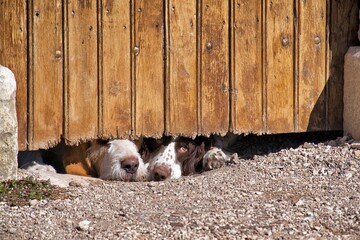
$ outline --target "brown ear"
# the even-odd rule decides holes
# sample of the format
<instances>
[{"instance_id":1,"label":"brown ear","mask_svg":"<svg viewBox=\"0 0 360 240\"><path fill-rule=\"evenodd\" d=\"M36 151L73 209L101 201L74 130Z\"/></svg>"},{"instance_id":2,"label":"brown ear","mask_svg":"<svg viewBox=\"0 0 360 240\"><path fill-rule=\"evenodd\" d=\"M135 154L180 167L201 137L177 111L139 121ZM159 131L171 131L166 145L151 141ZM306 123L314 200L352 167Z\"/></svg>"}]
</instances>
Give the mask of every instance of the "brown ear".
<instances>
[{"instance_id":1,"label":"brown ear","mask_svg":"<svg viewBox=\"0 0 360 240\"><path fill-rule=\"evenodd\" d=\"M83 143L78 146L65 146L62 158L62 163L66 174L71 174L85 176L91 176L96 177L96 172L94 171L91 163L87 157L87 152L90 145L87 143Z\"/></svg>"},{"instance_id":2,"label":"brown ear","mask_svg":"<svg viewBox=\"0 0 360 240\"><path fill-rule=\"evenodd\" d=\"M98 177L98 173L101 165L107 152L108 152L109 146L108 144L104 142L103 142L96 141L92 142L90 147L88 148L86 152L86 156L85 165L87 166L87 170L91 172L93 176L94 175Z\"/></svg>"},{"instance_id":3,"label":"brown ear","mask_svg":"<svg viewBox=\"0 0 360 240\"><path fill-rule=\"evenodd\" d=\"M169 144L171 141L171 137L165 137L161 139L149 138L144 138L141 146L139 150L140 155L144 162L146 163L150 161L150 159L157 155L159 153L163 151L164 151L165 146Z\"/></svg>"},{"instance_id":4,"label":"brown ear","mask_svg":"<svg viewBox=\"0 0 360 240\"><path fill-rule=\"evenodd\" d=\"M144 162L148 162L150 159L150 152L147 145L145 141L143 141L139 149L139 153Z\"/></svg>"},{"instance_id":5,"label":"brown ear","mask_svg":"<svg viewBox=\"0 0 360 240\"><path fill-rule=\"evenodd\" d=\"M196 173L202 165L201 163L204 155L205 153L205 144L203 143L197 146L192 143L188 143L188 152L183 154L179 155L178 156L179 161L182 162L182 169L183 175L188 175Z\"/></svg>"},{"instance_id":6,"label":"brown ear","mask_svg":"<svg viewBox=\"0 0 360 240\"><path fill-rule=\"evenodd\" d=\"M109 146L108 144L104 144L97 142L93 142L86 152L86 156L90 161L91 164L95 164L103 159L109 148Z\"/></svg>"},{"instance_id":7,"label":"brown ear","mask_svg":"<svg viewBox=\"0 0 360 240\"><path fill-rule=\"evenodd\" d=\"M142 136L139 138L132 141L135 143L135 144L138 150L140 150L142 146L144 143L144 137Z\"/></svg>"}]
</instances>

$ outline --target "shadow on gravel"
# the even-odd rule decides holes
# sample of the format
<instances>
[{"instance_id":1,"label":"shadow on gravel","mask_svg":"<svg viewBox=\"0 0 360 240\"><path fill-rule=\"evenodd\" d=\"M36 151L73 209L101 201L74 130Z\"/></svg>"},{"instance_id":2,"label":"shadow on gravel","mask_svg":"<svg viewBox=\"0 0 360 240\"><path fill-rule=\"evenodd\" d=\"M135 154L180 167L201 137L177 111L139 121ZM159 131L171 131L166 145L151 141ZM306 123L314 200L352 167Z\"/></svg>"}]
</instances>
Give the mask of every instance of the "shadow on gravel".
<instances>
[{"instance_id":1,"label":"shadow on gravel","mask_svg":"<svg viewBox=\"0 0 360 240\"><path fill-rule=\"evenodd\" d=\"M296 148L302 145L306 142L315 144L328 141L333 140L343 135L342 131L332 131L330 132L316 132L296 133L265 135L260 136L251 134L243 137L232 146L231 149L237 152L240 158L245 159L252 159L256 155L266 155L270 153L275 153L280 151L284 149Z\"/></svg>"}]
</instances>

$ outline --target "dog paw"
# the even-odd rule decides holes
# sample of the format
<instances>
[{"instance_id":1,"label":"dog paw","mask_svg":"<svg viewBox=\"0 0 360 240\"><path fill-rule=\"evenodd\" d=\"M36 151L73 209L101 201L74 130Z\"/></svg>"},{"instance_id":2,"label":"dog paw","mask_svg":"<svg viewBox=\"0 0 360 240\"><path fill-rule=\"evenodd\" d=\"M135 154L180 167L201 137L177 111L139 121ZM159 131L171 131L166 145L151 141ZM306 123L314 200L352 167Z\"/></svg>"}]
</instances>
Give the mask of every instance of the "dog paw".
<instances>
[{"instance_id":1,"label":"dog paw","mask_svg":"<svg viewBox=\"0 0 360 240\"><path fill-rule=\"evenodd\" d=\"M27 170L28 171L33 173L42 172L49 172L56 173L56 171L52 166L44 164L40 164L34 161L33 161L26 167L23 168Z\"/></svg>"},{"instance_id":2,"label":"dog paw","mask_svg":"<svg viewBox=\"0 0 360 240\"><path fill-rule=\"evenodd\" d=\"M210 170L217 169L223 167L228 160L228 159L227 155L220 149L215 147L206 152L203 158L203 169L207 171Z\"/></svg>"}]
</instances>

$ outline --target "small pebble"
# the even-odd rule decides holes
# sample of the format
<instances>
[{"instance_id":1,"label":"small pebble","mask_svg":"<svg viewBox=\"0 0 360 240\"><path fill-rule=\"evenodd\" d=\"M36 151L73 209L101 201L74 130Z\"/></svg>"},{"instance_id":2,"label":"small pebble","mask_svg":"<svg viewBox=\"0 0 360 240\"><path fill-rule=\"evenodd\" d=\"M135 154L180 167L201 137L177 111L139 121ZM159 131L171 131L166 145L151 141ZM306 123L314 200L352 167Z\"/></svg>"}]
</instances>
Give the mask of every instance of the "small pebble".
<instances>
[{"instance_id":1,"label":"small pebble","mask_svg":"<svg viewBox=\"0 0 360 240\"><path fill-rule=\"evenodd\" d=\"M351 148L360 150L360 142L354 142L350 145L351 147Z\"/></svg>"},{"instance_id":2,"label":"small pebble","mask_svg":"<svg viewBox=\"0 0 360 240\"><path fill-rule=\"evenodd\" d=\"M83 231L87 231L89 230L90 222L91 221L86 220L82 220L84 221L79 222L78 227L78 229Z\"/></svg>"},{"instance_id":3,"label":"small pebble","mask_svg":"<svg viewBox=\"0 0 360 240\"><path fill-rule=\"evenodd\" d=\"M303 148L307 149L315 147L310 143L306 142L303 144Z\"/></svg>"},{"instance_id":4,"label":"small pebble","mask_svg":"<svg viewBox=\"0 0 360 240\"><path fill-rule=\"evenodd\" d=\"M63 205L56 205L54 208L59 211L63 211L66 207Z\"/></svg>"},{"instance_id":5,"label":"small pebble","mask_svg":"<svg viewBox=\"0 0 360 240\"><path fill-rule=\"evenodd\" d=\"M36 206L37 205L39 201L35 199L33 199L29 201L30 206Z\"/></svg>"},{"instance_id":6,"label":"small pebble","mask_svg":"<svg viewBox=\"0 0 360 240\"><path fill-rule=\"evenodd\" d=\"M360 157L360 150L356 150L355 152L354 150L354 153L356 157Z\"/></svg>"},{"instance_id":7,"label":"small pebble","mask_svg":"<svg viewBox=\"0 0 360 240\"><path fill-rule=\"evenodd\" d=\"M9 228L8 231L9 233L14 234L18 231L14 228Z\"/></svg>"},{"instance_id":8,"label":"small pebble","mask_svg":"<svg viewBox=\"0 0 360 240\"><path fill-rule=\"evenodd\" d=\"M296 206L300 206L304 205L304 204L303 200L299 199L295 204Z\"/></svg>"},{"instance_id":9,"label":"small pebble","mask_svg":"<svg viewBox=\"0 0 360 240\"><path fill-rule=\"evenodd\" d=\"M70 183L69 181L69 186L76 187L83 187L83 184L79 183L81 182L75 181L71 181Z\"/></svg>"}]
</instances>

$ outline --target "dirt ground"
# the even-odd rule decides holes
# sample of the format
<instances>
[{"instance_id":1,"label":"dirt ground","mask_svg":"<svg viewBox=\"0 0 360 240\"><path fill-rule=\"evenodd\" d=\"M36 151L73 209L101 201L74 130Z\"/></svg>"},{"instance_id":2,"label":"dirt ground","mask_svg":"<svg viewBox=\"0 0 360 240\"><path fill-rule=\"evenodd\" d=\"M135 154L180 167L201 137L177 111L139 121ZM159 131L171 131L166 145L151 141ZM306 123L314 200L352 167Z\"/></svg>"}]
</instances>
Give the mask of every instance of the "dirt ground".
<instances>
[{"instance_id":1,"label":"dirt ground","mask_svg":"<svg viewBox=\"0 0 360 240\"><path fill-rule=\"evenodd\" d=\"M103 182L85 187L72 186L67 189L72 198L63 200L31 202L31 206L19 207L10 207L0 202L0 239L7 239L360 239L360 143L354 142L346 137L338 137L338 133L318 133L316 134L294 134L257 137L253 136L244 137L237 147L241 159L221 169L166 182Z\"/></svg>"}]
</instances>

